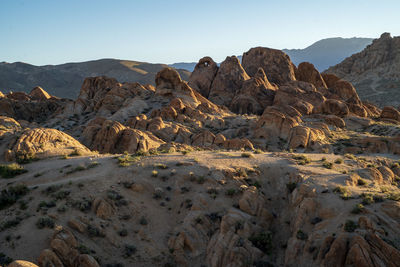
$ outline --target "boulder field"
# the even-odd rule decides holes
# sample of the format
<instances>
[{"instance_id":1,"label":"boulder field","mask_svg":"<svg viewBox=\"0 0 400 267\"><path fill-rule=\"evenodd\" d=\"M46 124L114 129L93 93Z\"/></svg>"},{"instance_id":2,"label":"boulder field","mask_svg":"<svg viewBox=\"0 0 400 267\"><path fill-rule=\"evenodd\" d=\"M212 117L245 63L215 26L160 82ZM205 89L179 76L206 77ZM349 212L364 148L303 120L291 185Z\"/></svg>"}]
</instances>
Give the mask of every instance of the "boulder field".
<instances>
[{"instance_id":1,"label":"boulder field","mask_svg":"<svg viewBox=\"0 0 400 267\"><path fill-rule=\"evenodd\" d=\"M400 266L400 157L400 110L394 107L381 108L361 100L354 85L331 74L319 73L312 64L305 62L295 66L287 55L279 50L257 47L244 52L241 63L236 56L230 56L218 66L209 56L200 59L188 81L183 81L177 71L171 68L164 68L155 75L155 86L136 83L121 83L110 77L87 77L83 83L78 98L74 100L56 98L37 86L28 94L19 92L0 94L0 253L0 266L88 266L327 266L349 266L357 267Z\"/></svg>"}]
</instances>

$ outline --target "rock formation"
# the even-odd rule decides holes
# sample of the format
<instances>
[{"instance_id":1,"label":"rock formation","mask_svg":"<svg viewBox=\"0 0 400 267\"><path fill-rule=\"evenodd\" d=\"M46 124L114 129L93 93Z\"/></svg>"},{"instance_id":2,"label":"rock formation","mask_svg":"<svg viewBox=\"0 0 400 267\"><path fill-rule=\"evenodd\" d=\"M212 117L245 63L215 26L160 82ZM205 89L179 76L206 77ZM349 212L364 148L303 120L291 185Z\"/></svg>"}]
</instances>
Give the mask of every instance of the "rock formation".
<instances>
[{"instance_id":1,"label":"rock formation","mask_svg":"<svg viewBox=\"0 0 400 267\"><path fill-rule=\"evenodd\" d=\"M347 58L342 62L326 70L326 73L334 74L343 79L353 83L359 94L362 100L371 102L377 104L382 107L385 106L399 106L399 98L400 64L398 63L400 59L400 37L391 37L389 33L383 33L380 38L375 40L362 51Z\"/></svg>"}]
</instances>

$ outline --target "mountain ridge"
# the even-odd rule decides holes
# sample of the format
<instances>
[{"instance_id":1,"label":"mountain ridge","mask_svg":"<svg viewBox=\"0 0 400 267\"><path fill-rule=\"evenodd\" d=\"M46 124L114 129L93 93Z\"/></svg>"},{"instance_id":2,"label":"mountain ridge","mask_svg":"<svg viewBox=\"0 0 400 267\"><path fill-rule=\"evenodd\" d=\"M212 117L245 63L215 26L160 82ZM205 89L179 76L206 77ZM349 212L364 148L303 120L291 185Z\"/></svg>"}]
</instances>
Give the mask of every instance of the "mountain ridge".
<instances>
[{"instance_id":1,"label":"mountain ridge","mask_svg":"<svg viewBox=\"0 0 400 267\"><path fill-rule=\"evenodd\" d=\"M3 92L16 91L21 91L28 92L33 88L39 85L51 94L59 97L74 98L78 95L82 83L86 77L97 76L107 76L114 77L121 82L139 82L143 84L150 84L154 85L154 80L155 74L168 65L162 64L156 64L144 62L114 59L100 59L90 61L66 63L55 65L49 65L37 66L22 62L9 63L5 62L0 62L0 87ZM178 70L183 79L188 79L190 73L185 70Z\"/></svg>"}]
</instances>

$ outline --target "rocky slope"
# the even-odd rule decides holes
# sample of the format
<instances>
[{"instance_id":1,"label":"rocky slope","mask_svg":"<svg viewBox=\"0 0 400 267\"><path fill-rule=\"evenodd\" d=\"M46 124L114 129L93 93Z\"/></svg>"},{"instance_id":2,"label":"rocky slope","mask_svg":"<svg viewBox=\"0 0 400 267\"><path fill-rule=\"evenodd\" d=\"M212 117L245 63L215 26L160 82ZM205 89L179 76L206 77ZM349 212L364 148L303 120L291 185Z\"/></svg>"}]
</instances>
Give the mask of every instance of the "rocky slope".
<instances>
[{"instance_id":1,"label":"rocky slope","mask_svg":"<svg viewBox=\"0 0 400 267\"><path fill-rule=\"evenodd\" d=\"M154 75L167 65L124 60L110 59L102 59L98 60L75 63L69 63L57 65L36 66L20 62L12 63L0 62L0 90L4 92L13 91L24 91L40 85L50 93L59 97L74 99L78 95L80 86L86 77L99 76L105 75L116 78L122 82L139 82L143 84L154 84ZM184 70L179 70L180 75L186 80L191 73Z\"/></svg>"},{"instance_id":2,"label":"rocky slope","mask_svg":"<svg viewBox=\"0 0 400 267\"><path fill-rule=\"evenodd\" d=\"M6 108L0 110L0 238L0 264L8 264L13 260L27 260L38 266L210 266L214 267L225 266L399 266L400 202L400 111L393 107L378 108L361 100L352 84L331 74L321 74L312 64L304 62L295 67L288 55L279 50L257 47L244 53L242 63L235 56L229 57L219 66L208 56L200 60L186 83L173 68L164 68L155 75L155 86L136 83L120 83L114 78L102 76L85 78L78 97L74 100L56 99L39 87L29 93L0 94L0 101ZM53 101L58 106L56 113L48 104ZM10 266L22 266L26 263L13 262Z\"/></svg>"},{"instance_id":3,"label":"rocky slope","mask_svg":"<svg viewBox=\"0 0 400 267\"><path fill-rule=\"evenodd\" d=\"M378 104L380 106L386 106L390 105L396 107L400 105L399 97L400 87L400 37L391 37L389 33L383 33L380 38L373 41L371 45L367 46L364 50L347 58L339 64L328 69L325 73L331 73L340 77L353 83L362 99L368 101Z\"/></svg>"}]
</instances>

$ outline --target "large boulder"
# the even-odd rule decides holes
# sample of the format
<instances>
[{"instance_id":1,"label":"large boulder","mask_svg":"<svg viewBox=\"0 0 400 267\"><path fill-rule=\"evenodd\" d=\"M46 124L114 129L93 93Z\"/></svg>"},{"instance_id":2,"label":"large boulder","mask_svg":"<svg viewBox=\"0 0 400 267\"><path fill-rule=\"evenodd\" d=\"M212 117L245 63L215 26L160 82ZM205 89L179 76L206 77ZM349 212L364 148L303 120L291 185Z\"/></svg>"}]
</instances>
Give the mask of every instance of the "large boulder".
<instances>
[{"instance_id":1,"label":"large boulder","mask_svg":"<svg viewBox=\"0 0 400 267\"><path fill-rule=\"evenodd\" d=\"M51 98L53 97L40 87L36 87L34 88L33 88L29 95L31 99L40 101L42 100L46 100Z\"/></svg>"},{"instance_id":2,"label":"large boulder","mask_svg":"<svg viewBox=\"0 0 400 267\"><path fill-rule=\"evenodd\" d=\"M261 114L267 106L271 106L273 103L277 88L277 87L271 84L267 78L263 69L259 67L257 73L251 78L243 82L242 86L235 96L230 104L230 108L233 112L241 114Z\"/></svg>"},{"instance_id":3,"label":"large boulder","mask_svg":"<svg viewBox=\"0 0 400 267\"><path fill-rule=\"evenodd\" d=\"M391 120L395 121L400 122L400 113L396 108L389 106L387 106L383 108L381 113L380 116L383 119L387 120Z\"/></svg>"},{"instance_id":4,"label":"large boulder","mask_svg":"<svg viewBox=\"0 0 400 267\"><path fill-rule=\"evenodd\" d=\"M101 153L122 153L126 151L130 153L133 153L139 150L146 151L157 148L165 142L158 138L148 131L142 131L125 126L118 122L105 119L106 118L96 118L90 122L83 132L82 142L92 149L100 152Z\"/></svg>"},{"instance_id":5,"label":"large boulder","mask_svg":"<svg viewBox=\"0 0 400 267\"><path fill-rule=\"evenodd\" d=\"M236 93L239 91L242 86L244 81L250 79L250 78L245 71L241 65L237 57L233 56L227 58L222 62L214 80L210 91L209 98L214 104L229 106Z\"/></svg>"},{"instance_id":6,"label":"large boulder","mask_svg":"<svg viewBox=\"0 0 400 267\"><path fill-rule=\"evenodd\" d=\"M295 73L296 75L296 79L300 81L308 82L312 84L317 87L327 88L327 86L324 80L318 70L316 70L313 64L307 62L304 62L300 63Z\"/></svg>"},{"instance_id":7,"label":"large boulder","mask_svg":"<svg viewBox=\"0 0 400 267\"><path fill-rule=\"evenodd\" d=\"M208 98L210 91L212 83L218 71L218 67L216 63L209 57L202 57L196 65L188 81L188 85L205 97Z\"/></svg>"},{"instance_id":8,"label":"large boulder","mask_svg":"<svg viewBox=\"0 0 400 267\"><path fill-rule=\"evenodd\" d=\"M273 49L261 47L255 47L257 48L252 48L247 52L244 53L242 59L242 65L244 69L248 75L253 76L257 73L259 67L263 68L263 69L267 76L269 81L281 85L290 81L296 80L295 73L295 68L294 64L290 60L289 56L280 50Z\"/></svg>"},{"instance_id":9,"label":"large boulder","mask_svg":"<svg viewBox=\"0 0 400 267\"><path fill-rule=\"evenodd\" d=\"M9 150L6 153L5 158L9 160L28 160L32 157L37 158L44 158L53 156L66 155L75 152L79 152L79 154L90 154L91 151L75 139L67 134L56 129L42 128L37 128L35 129L29 129L23 132L22 134L15 143L10 144Z\"/></svg>"}]
</instances>

